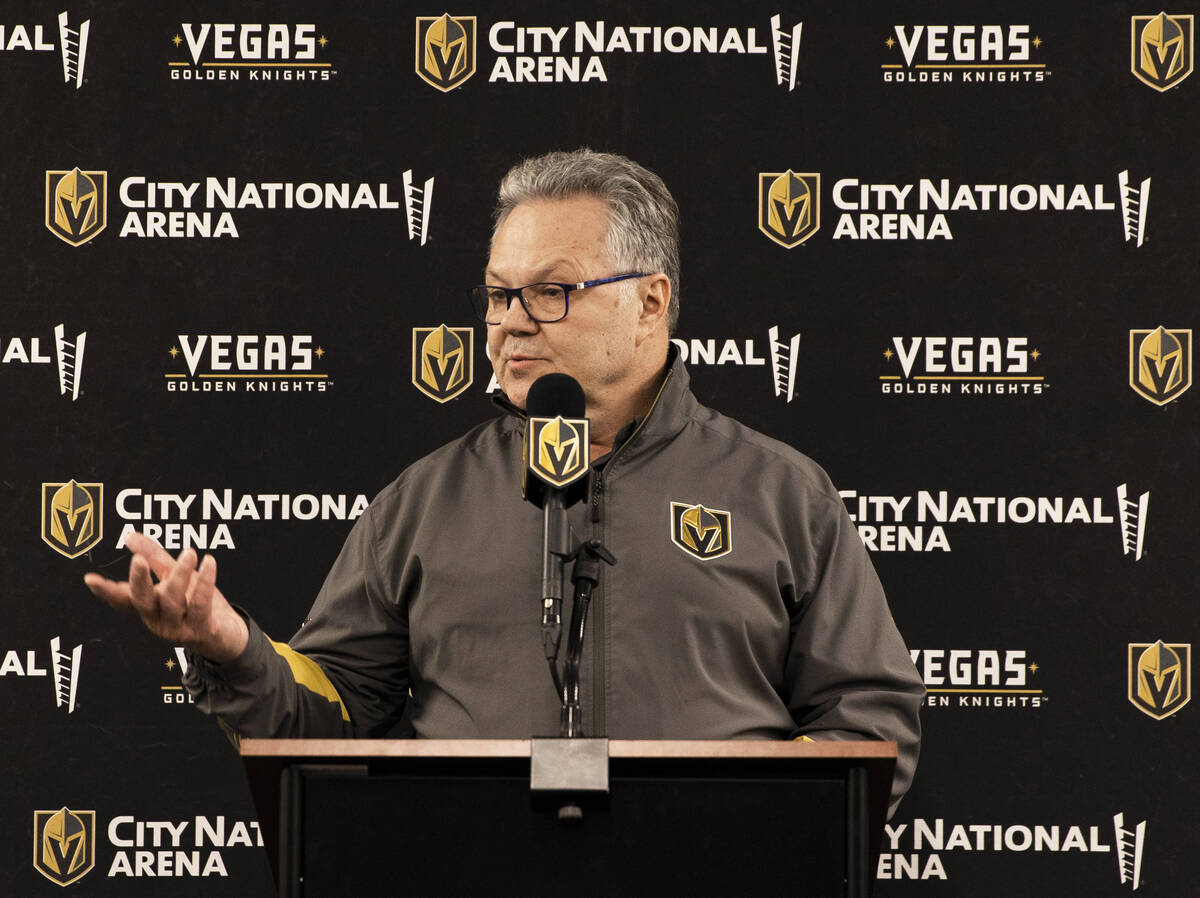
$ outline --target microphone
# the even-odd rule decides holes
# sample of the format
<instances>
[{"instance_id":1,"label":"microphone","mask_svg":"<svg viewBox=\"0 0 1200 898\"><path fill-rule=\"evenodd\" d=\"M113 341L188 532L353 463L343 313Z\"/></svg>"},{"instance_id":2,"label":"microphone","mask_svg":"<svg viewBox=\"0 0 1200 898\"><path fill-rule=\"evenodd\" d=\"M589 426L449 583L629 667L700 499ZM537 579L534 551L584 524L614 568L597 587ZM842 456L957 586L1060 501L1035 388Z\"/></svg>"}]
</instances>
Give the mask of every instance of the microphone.
<instances>
[{"instance_id":1,"label":"microphone","mask_svg":"<svg viewBox=\"0 0 1200 898\"><path fill-rule=\"evenodd\" d=\"M572 553L566 509L586 495L590 437L583 390L575 379L563 373L551 373L541 377L532 384L527 395L526 409L528 418L523 446L522 491L523 498L543 510L542 618L541 623L543 645L557 693L563 694L557 664L562 628L562 610L564 562Z\"/></svg>"},{"instance_id":2,"label":"microphone","mask_svg":"<svg viewBox=\"0 0 1200 898\"><path fill-rule=\"evenodd\" d=\"M528 423L523 449L522 491L524 499L543 509L547 496L557 490L561 492L565 507L569 507L586 495L586 475L589 465L590 434L588 421L585 416L585 398L582 388L573 377L561 373L551 373L538 378L528 390L526 405Z\"/></svg>"}]
</instances>

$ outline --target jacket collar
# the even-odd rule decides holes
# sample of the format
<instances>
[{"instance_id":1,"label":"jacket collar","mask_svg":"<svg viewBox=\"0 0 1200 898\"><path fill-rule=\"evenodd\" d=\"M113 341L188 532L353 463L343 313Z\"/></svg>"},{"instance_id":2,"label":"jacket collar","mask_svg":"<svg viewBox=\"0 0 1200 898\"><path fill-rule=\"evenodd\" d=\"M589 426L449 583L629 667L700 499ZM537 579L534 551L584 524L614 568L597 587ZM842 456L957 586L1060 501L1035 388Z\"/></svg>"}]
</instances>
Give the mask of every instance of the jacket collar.
<instances>
[{"instance_id":1,"label":"jacket collar","mask_svg":"<svg viewBox=\"0 0 1200 898\"><path fill-rule=\"evenodd\" d=\"M667 374L658 394L647 416L640 422L636 422L631 436L609 455L610 462L624 463L653 448L674 438L683 428L698 404L690 389L690 376L673 343L669 349Z\"/></svg>"},{"instance_id":2,"label":"jacket collar","mask_svg":"<svg viewBox=\"0 0 1200 898\"><path fill-rule=\"evenodd\" d=\"M645 419L631 422L633 434L604 458L610 461L618 459L623 463L650 449L675 437L683 428L698 406L698 402L690 390L690 376L674 344L669 344L667 373L658 395ZM504 423L507 429L513 429L523 434L527 417L524 411L512 403L502 391L498 390L490 394L491 402L507 414Z\"/></svg>"}]
</instances>

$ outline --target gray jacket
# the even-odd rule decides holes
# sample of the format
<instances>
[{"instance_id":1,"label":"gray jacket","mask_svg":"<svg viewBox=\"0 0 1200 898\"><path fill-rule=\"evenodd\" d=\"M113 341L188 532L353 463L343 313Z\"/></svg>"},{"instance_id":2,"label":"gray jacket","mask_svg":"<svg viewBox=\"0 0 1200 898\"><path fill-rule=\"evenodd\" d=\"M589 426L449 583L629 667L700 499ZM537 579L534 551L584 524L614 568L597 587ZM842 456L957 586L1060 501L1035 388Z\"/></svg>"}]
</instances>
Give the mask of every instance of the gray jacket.
<instances>
[{"instance_id":1,"label":"gray jacket","mask_svg":"<svg viewBox=\"0 0 1200 898\"><path fill-rule=\"evenodd\" d=\"M891 799L893 807L911 782L919 747L918 711L924 692L862 543L827 475L806 456L699 404L688 388L688 371L676 359L651 413L592 476L588 499L569 510L574 534L599 537L617 559L594 592L583 657L582 704L585 734L622 738L671 739L797 738L897 740L901 751ZM380 736L388 731L407 703L416 735L443 738L525 738L559 733L559 703L545 662L540 636L541 512L520 497L524 417L512 412L482 425L410 466L358 519L302 627L287 646L270 642L251 620L249 643L241 658L218 666L195 658L184 679L199 706L245 735L281 737Z\"/></svg>"}]
</instances>

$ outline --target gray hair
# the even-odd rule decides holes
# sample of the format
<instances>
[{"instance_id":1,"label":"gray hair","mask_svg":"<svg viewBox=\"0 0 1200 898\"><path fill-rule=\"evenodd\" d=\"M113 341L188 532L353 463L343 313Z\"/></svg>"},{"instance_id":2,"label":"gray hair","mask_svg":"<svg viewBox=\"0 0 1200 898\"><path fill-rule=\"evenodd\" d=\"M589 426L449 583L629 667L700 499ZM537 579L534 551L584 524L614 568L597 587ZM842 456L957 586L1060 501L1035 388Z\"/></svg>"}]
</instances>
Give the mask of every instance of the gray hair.
<instances>
[{"instance_id":1,"label":"gray hair","mask_svg":"<svg viewBox=\"0 0 1200 898\"><path fill-rule=\"evenodd\" d=\"M660 177L637 163L623 156L582 148L571 152L554 152L521 161L508 172L501 181L494 215L493 236L516 206L525 202L546 199L565 199L580 195L592 196L606 202L610 213L607 243L610 254L618 265L647 273L665 272L671 283L671 296L667 316L668 333L674 333L679 314L679 261L678 206Z\"/></svg>"}]
</instances>

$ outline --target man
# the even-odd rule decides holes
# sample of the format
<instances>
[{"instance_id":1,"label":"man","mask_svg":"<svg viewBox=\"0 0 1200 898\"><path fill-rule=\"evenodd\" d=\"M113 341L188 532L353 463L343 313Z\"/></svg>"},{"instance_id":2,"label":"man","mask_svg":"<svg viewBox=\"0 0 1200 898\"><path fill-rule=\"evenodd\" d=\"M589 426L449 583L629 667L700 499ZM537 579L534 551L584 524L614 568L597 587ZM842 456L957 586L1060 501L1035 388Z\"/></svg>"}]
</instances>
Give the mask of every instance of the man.
<instances>
[{"instance_id":1,"label":"man","mask_svg":"<svg viewBox=\"0 0 1200 898\"><path fill-rule=\"evenodd\" d=\"M88 587L114 605L133 607L154 632L187 648L194 658L184 681L199 706L245 734L264 736L382 735L409 705L417 736L512 738L557 734L560 704L545 669L540 634L540 512L519 496L525 400L532 382L550 371L571 374L584 389L594 463L586 501L569 510L576 538L598 537L617 559L594 592L581 684L584 732L616 738L728 738L897 739L901 748L891 805L899 801L916 767L922 688L865 551L825 473L799 453L698 404L668 340L678 314L677 206L659 177L623 157L582 150L526 160L502 181L485 284L470 291L477 313L486 323L490 353L506 413L416 462L378 496L353 529L306 620L289 645L272 642L215 588L216 563L187 549L175 561L144 536L127 539L134 556L127 584L88 574Z\"/></svg>"}]
</instances>

